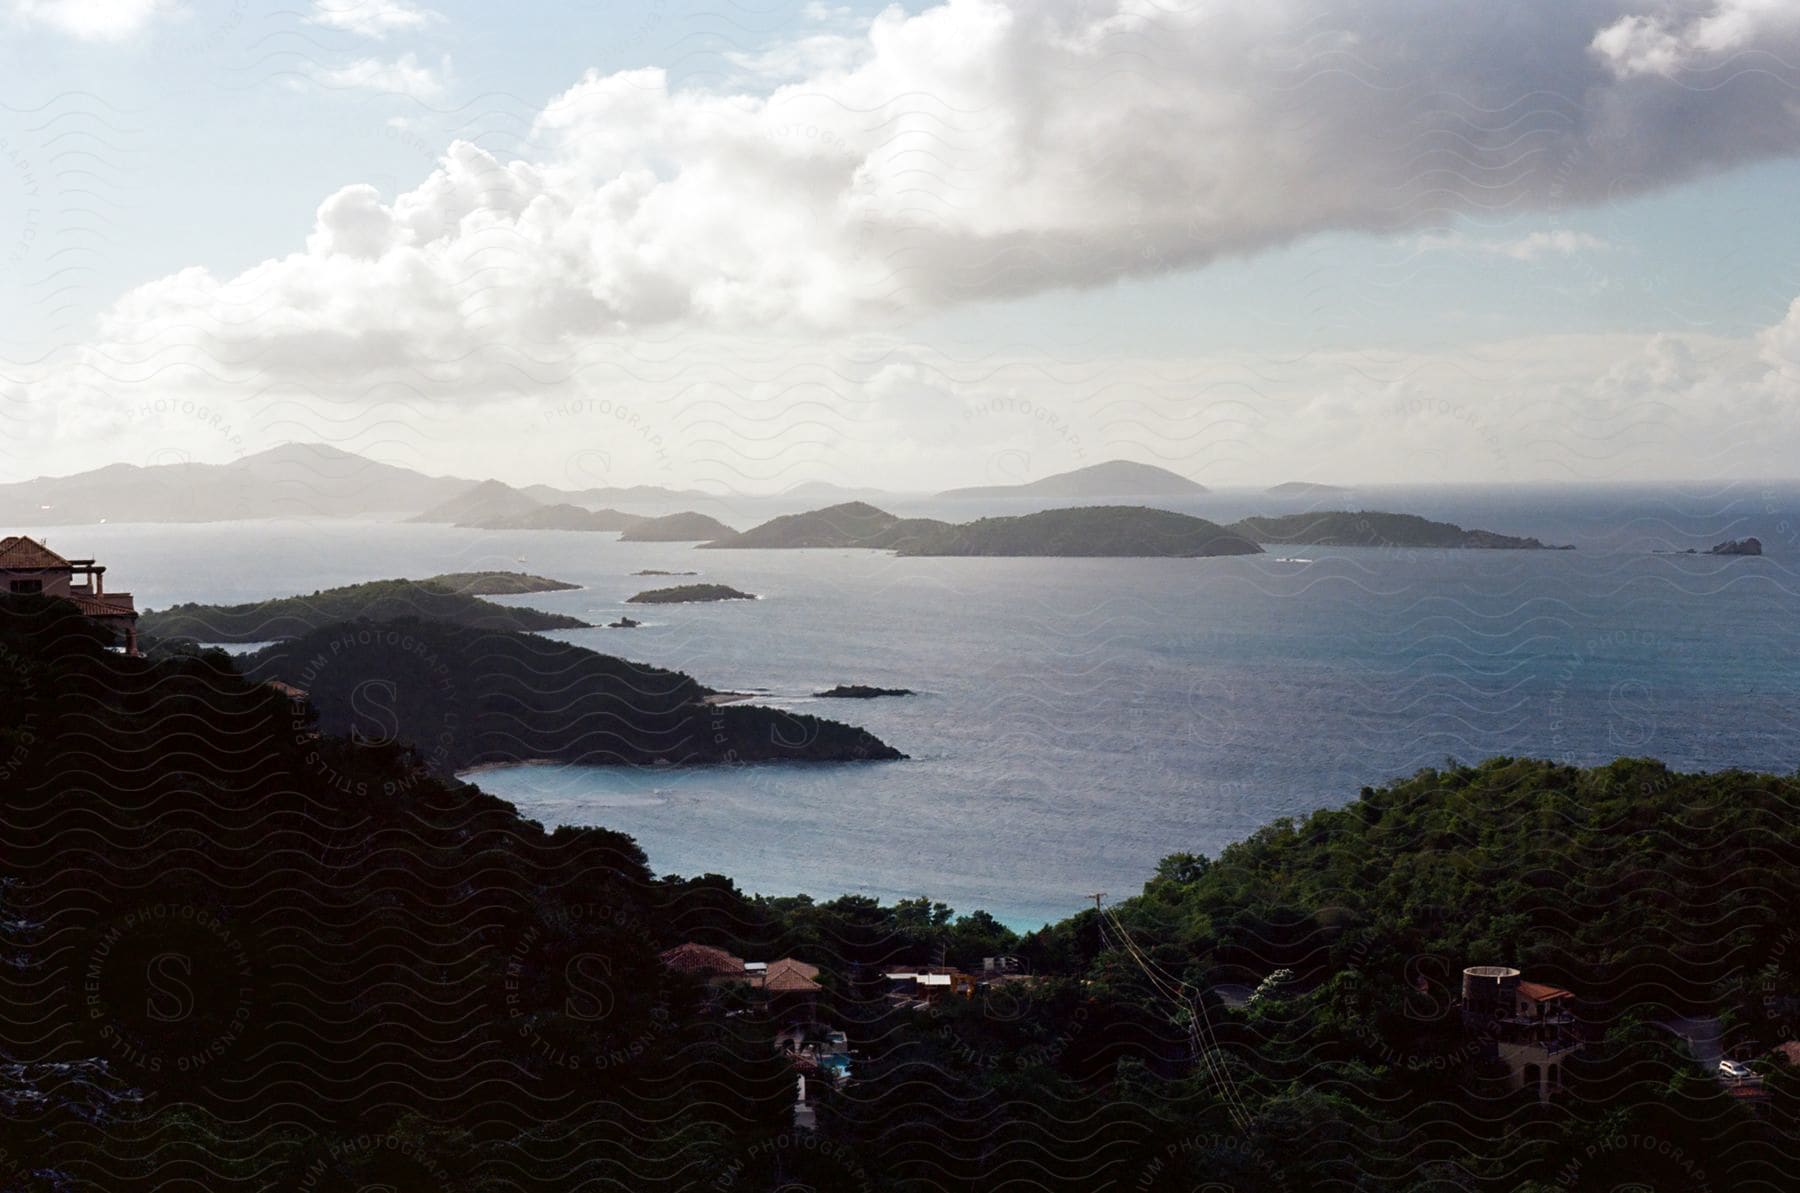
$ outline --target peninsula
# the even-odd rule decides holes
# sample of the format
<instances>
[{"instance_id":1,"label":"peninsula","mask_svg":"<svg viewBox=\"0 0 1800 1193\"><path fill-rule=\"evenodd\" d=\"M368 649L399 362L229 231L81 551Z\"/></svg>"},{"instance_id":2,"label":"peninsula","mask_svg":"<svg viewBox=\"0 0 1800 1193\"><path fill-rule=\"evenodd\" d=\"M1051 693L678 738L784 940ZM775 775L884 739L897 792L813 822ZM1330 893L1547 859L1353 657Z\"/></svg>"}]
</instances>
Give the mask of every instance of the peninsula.
<instances>
[{"instance_id":1,"label":"peninsula","mask_svg":"<svg viewBox=\"0 0 1800 1193\"><path fill-rule=\"evenodd\" d=\"M396 579L367 582L318 591L311 594L233 605L186 603L141 613L138 630L145 637L165 640L183 638L204 642L242 644L296 637L322 626L348 621L420 617L483 630L515 632L583 628L590 624L574 617L524 607L501 605L481 599L480 592L498 595L569 589L576 586L519 573L453 573L423 580Z\"/></svg>"},{"instance_id":2,"label":"peninsula","mask_svg":"<svg viewBox=\"0 0 1800 1193\"><path fill-rule=\"evenodd\" d=\"M348 736L379 734L414 743L428 769L445 774L481 765L546 759L578 764L674 765L716 762L893 760L905 756L865 731L842 723L749 704L710 704L711 690L683 673L602 654L556 639L407 618L389 622L324 626L251 655L241 664L247 678L279 681L306 694L324 732ZM372 677L384 683L379 715L371 715L365 686Z\"/></svg>"}]
</instances>

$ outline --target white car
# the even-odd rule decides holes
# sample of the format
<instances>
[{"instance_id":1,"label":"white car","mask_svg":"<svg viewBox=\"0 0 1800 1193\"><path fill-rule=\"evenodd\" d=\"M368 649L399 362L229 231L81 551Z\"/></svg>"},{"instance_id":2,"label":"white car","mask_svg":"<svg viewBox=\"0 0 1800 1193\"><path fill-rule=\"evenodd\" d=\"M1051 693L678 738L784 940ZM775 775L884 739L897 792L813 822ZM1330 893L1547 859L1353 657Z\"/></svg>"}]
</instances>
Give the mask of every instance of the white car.
<instances>
[{"instance_id":1,"label":"white car","mask_svg":"<svg viewBox=\"0 0 1800 1193\"><path fill-rule=\"evenodd\" d=\"M1754 1076L1751 1068L1743 1062L1726 1059L1720 1061L1718 1068L1721 1076L1737 1080L1743 1080Z\"/></svg>"}]
</instances>

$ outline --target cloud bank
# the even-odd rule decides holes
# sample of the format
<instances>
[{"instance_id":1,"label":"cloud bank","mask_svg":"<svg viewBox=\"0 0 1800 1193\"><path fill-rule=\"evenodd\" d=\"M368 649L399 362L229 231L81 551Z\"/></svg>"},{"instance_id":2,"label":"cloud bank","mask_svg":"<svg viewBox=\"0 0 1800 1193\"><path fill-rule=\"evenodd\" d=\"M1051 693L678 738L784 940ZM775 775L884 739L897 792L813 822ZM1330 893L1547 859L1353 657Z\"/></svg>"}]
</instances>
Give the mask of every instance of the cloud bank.
<instances>
[{"instance_id":1,"label":"cloud bank","mask_svg":"<svg viewBox=\"0 0 1800 1193\"><path fill-rule=\"evenodd\" d=\"M750 81L741 91L674 90L660 69L588 76L551 102L536 119L532 160L503 161L468 143L451 144L432 176L388 201L356 185L325 199L303 249L227 279L193 269L139 288L110 312L109 336L161 342L176 329L223 360L305 361L314 368L422 367L482 343L532 350L668 325L835 330L970 302L1192 267L1333 229L1383 232L1440 227L1458 215L1552 210L1643 191L1800 147L1800 99L1792 73L1767 63L1800 59L1800 22L1780 7L1740 0L1720 6L1605 0L1434 1L1278 0L1166 8L1140 0L953 0L914 15L887 10L860 37L818 36L740 59ZM435 94L427 72L399 70L394 88ZM345 10L391 26L387 8ZM1765 68L1736 70L1752 47Z\"/></svg>"},{"instance_id":2,"label":"cloud bank","mask_svg":"<svg viewBox=\"0 0 1800 1193\"><path fill-rule=\"evenodd\" d=\"M850 416L878 442L923 438L899 409L923 401L952 409L1026 400L1034 383L980 385L873 348L845 366L826 346L963 305L1202 267L1329 231L1402 234L1526 261L1607 249L1592 237L1561 229L1503 241L1457 241L1462 218L1493 222L1615 200L1800 148L1800 19L1763 0L1244 0L1179 7L1139 0L954 0L910 15L892 8L849 35L837 15L811 34L735 56L733 84L678 88L657 68L586 76L543 107L517 160L454 142L429 175L398 195L355 184L326 197L292 251L229 278L195 267L135 288L103 314L98 337L56 387L76 410L141 385L356 399L385 386L477 407L599 386L632 388L671 404L750 410L743 442L772 444ZM1687 432L1713 400L1781 405L1793 380L1792 331L1778 327L1759 344L1709 350L1733 361L1730 393L1656 370L1609 379L1605 362L1556 360L1558 399L1634 427L1628 381L1699 414L1656 419ZM1322 373L1270 384L1264 365L1245 374L1280 410L1294 451L1332 450L1299 432L1393 407L1400 381L1334 383ZM773 344L766 359L817 366L802 402L786 364L744 365L741 344ZM1457 388L1466 361L1411 365L1407 384ZM404 26L411 8L383 3L354 10L370 34ZM1117 389L1173 403L1148 366L1117 371ZM1073 423L1088 400L1034 389ZM1504 403L1512 370L1484 378L1485 391ZM1527 445L1550 432L1513 427L1507 441ZM1156 416L1144 442L1170 443ZM733 464L747 478L768 459Z\"/></svg>"}]
</instances>

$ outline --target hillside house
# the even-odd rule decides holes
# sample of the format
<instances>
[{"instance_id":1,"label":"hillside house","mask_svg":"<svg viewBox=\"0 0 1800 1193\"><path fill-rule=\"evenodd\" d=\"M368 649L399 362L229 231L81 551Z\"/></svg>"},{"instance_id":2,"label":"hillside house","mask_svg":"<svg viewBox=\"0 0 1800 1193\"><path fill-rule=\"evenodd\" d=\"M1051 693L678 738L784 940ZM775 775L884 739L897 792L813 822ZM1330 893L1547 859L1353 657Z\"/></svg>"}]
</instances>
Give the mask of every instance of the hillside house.
<instances>
[{"instance_id":1,"label":"hillside house","mask_svg":"<svg viewBox=\"0 0 1800 1193\"><path fill-rule=\"evenodd\" d=\"M1522 979L1518 970L1503 966L1474 966L1464 969L1462 1010L1465 1026L1488 1037L1490 1054L1508 1067L1512 1090L1534 1090L1542 1103L1564 1090L1564 1064L1581 1045L1576 1031L1575 994L1565 989Z\"/></svg>"},{"instance_id":2,"label":"hillside house","mask_svg":"<svg viewBox=\"0 0 1800 1193\"><path fill-rule=\"evenodd\" d=\"M136 634L137 614L131 593L105 593L104 585L105 567L90 559L67 559L38 541L25 536L10 536L0 539L0 591L12 595L40 595L60 598L71 602L89 620L122 635L126 654L139 654Z\"/></svg>"}]
</instances>

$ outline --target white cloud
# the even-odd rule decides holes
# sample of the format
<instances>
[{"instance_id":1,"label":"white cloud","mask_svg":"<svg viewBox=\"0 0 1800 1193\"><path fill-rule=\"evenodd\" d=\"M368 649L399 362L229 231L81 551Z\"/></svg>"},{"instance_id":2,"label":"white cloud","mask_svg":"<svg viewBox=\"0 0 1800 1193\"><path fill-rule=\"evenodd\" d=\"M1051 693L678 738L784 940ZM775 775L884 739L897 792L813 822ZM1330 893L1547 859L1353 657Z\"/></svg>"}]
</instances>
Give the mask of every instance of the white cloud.
<instances>
[{"instance_id":1,"label":"white cloud","mask_svg":"<svg viewBox=\"0 0 1800 1193\"><path fill-rule=\"evenodd\" d=\"M120 41L141 33L155 21L184 11L181 5L173 0L11 0L10 8L14 16L26 24L45 26L82 40L103 41Z\"/></svg>"},{"instance_id":2,"label":"white cloud","mask_svg":"<svg viewBox=\"0 0 1800 1193\"><path fill-rule=\"evenodd\" d=\"M1718 0L1698 5L1690 0L1651 14L1628 14L1598 31L1591 49L1617 78L1645 75L1672 75L1681 71L1707 70L1735 64L1743 54L1765 49L1778 57L1784 47L1791 49L1796 34L1800 34L1800 7L1787 0Z\"/></svg>"},{"instance_id":3,"label":"white cloud","mask_svg":"<svg viewBox=\"0 0 1800 1193\"><path fill-rule=\"evenodd\" d=\"M328 0L315 0L308 19L314 24L379 39L395 32L421 29L442 19L442 15L402 0L347 0L335 3Z\"/></svg>"},{"instance_id":4,"label":"white cloud","mask_svg":"<svg viewBox=\"0 0 1800 1193\"><path fill-rule=\"evenodd\" d=\"M435 174L393 200L379 240L315 235L304 249L233 279L151 283L121 305L137 319L215 329L217 355L306 360L312 368L416 367L469 340L544 350L663 325L842 329L957 304L1198 265L1328 229L1399 230L1441 223L1448 213L1543 210L1649 188L1714 166L1800 146L1800 122L1763 118L1789 85L1765 72L1704 92L1644 79L1614 80L1588 50L1619 5L1519 0L1535 19L1498 20L1484 4L1419 23L1406 5L1280 0L1164 11L1129 0L954 0L912 16L893 8L875 17L854 49L806 39L758 60L786 70L811 63L809 77L755 94L672 88L660 69L588 76L548 105L535 122L535 160L507 162L469 144L454 145ZM408 55L318 71L320 83L437 98L441 76ZM1497 250L1523 260L1595 247L1576 232L1540 232ZM337 220L336 198L321 208L321 227Z\"/></svg>"},{"instance_id":5,"label":"white cloud","mask_svg":"<svg viewBox=\"0 0 1800 1193\"><path fill-rule=\"evenodd\" d=\"M392 60L365 57L342 66L310 65L305 72L312 80L325 87L343 90L364 90L402 95L424 102L437 101L445 95L451 63L446 55L437 68L422 64L413 53L405 53Z\"/></svg>"},{"instance_id":6,"label":"white cloud","mask_svg":"<svg viewBox=\"0 0 1800 1193\"><path fill-rule=\"evenodd\" d=\"M791 385L739 383L742 354L837 341L961 304L1186 269L1330 230L1417 234L1465 215L1491 222L1618 198L1800 146L1800 120L1769 118L1793 102L1792 80L1769 68L1697 88L1619 66L1599 43L1651 0L1443 0L1429 22L1410 4L1356 0L1260 0L1177 7L1132 0L955 0L914 14L887 9L855 41L800 39L745 60L746 66L800 78L751 90L674 88L660 69L587 75L536 117L530 160L507 160L471 143L453 143L430 176L395 196L357 185L327 197L289 250L231 278L189 268L126 293L102 318L98 339L46 393L99 403L123 376L237 392L289 391L352 400L384 385L465 407L635 381L672 352L715 404L790 402ZM1470 402L1541 404L1549 393L1598 422L1624 417L1628 396L1603 384L1607 362L1567 360L1551 345L1560 373L1538 376L1523 358L1500 370L1450 354L1377 388L1321 376L1273 386L1266 363L1229 375L1285 413L1314 407L1321 426L1356 417L1427 377ZM909 368L881 375L833 360L817 384L816 403L860 409L891 443L897 402L993 410L995 394L1032 398L1031 372L977 391ZM1145 382L1149 414L1079 430L1091 463L1121 434L1173 452L1202 432L1171 421L1177 401ZM443 82L411 55L325 71L321 83L438 96ZM1691 63L1740 51L1745 39L1800 63L1800 44L1774 24L1705 37L1658 15ZM1313 441L1300 423L1263 418L1254 442L1285 445L1297 463L1351 443L1375 461L1394 455L1377 433ZM1476 248L1525 261L1601 248L1591 235L1550 229ZM1518 475L1545 473L1529 456L1533 433L1561 451L1544 428L1503 435ZM1713 381L1676 389L1687 432L1700 402L1721 397ZM1258 451L1247 429L1217 442L1221 469ZM1055 446L1080 422L1065 398L1061 424L1031 432ZM1316 358L1340 369L1367 372L1366 358ZM781 418L744 432L767 445ZM1192 384L1214 385L1202 361ZM687 401L687 380L665 392Z\"/></svg>"}]
</instances>

